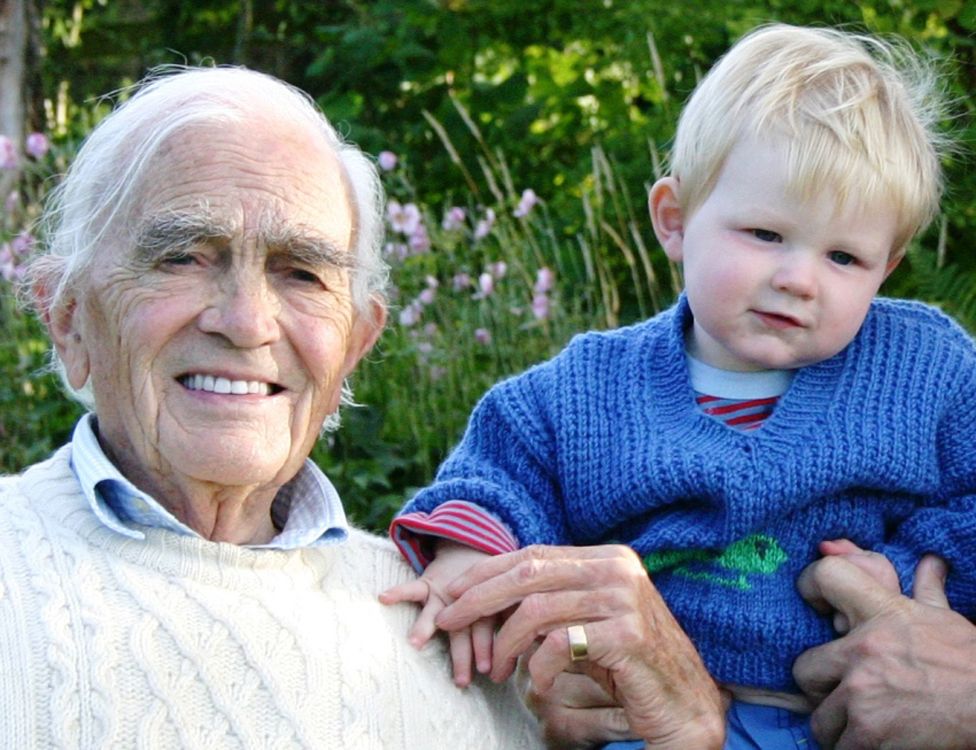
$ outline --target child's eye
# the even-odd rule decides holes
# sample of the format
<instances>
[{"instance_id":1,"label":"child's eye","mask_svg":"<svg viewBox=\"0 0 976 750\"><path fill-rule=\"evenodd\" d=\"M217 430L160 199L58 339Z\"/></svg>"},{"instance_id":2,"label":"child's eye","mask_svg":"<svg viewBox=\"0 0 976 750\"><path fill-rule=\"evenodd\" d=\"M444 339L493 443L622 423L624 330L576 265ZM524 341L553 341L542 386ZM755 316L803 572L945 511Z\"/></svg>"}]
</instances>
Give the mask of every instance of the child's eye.
<instances>
[{"instance_id":1,"label":"child's eye","mask_svg":"<svg viewBox=\"0 0 976 750\"><path fill-rule=\"evenodd\" d=\"M853 264L857 260L850 254L843 251L831 251L828 256L832 262L838 265L845 266Z\"/></svg>"},{"instance_id":2,"label":"child's eye","mask_svg":"<svg viewBox=\"0 0 976 750\"><path fill-rule=\"evenodd\" d=\"M766 242L781 242L783 237L779 234L773 231L760 228L753 228L751 231L754 236L761 241Z\"/></svg>"}]
</instances>

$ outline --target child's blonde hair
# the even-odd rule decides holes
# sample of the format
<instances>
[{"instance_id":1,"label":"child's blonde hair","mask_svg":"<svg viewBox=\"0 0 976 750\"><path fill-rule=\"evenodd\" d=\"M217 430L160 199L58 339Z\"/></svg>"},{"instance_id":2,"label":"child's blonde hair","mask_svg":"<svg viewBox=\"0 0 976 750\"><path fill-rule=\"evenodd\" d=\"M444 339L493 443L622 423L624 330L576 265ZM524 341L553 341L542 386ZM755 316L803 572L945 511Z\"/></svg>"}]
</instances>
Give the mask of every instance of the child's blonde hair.
<instances>
[{"instance_id":1,"label":"child's blonde hair","mask_svg":"<svg viewBox=\"0 0 976 750\"><path fill-rule=\"evenodd\" d=\"M712 190L729 153L738 140L751 136L762 138L785 137L788 146L790 182L803 198L830 186L840 206L854 200L858 206L890 209L898 218L898 231L892 255L901 255L909 241L936 216L942 191L940 156L942 141L935 127L942 111L937 77L932 67L902 43L825 28L806 28L778 24L759 27L738 41L701 81L681 114L671 157L671 174L679 180L682 212L689 214L699 207Z\"/></svg>"}]
</instances>

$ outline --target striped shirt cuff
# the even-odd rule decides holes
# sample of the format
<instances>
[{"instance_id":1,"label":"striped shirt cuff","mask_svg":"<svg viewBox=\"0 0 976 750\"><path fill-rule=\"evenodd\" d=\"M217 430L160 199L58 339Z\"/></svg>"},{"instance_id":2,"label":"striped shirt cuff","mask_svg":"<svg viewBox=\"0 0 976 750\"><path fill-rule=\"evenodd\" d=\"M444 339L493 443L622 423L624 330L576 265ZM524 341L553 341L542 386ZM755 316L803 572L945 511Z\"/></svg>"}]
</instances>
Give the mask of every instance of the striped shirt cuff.
<instances>
[{"instance_id":1,"label":"striped shirt cuff","mask_svg":"<svg viewBox=\"0 0 976 750\"><path fill-rule=\"evenodd\" d=\"M434 544L437 538L448 539L489 554L495 555L515 551L519 546L515 537L506 525L489 512L470 502L454 500L442 504L429 513L417 512L408 513L395 518L390 527L391 539L414 569L420 574L434 557Z\"/></svg>"}]
</instances>

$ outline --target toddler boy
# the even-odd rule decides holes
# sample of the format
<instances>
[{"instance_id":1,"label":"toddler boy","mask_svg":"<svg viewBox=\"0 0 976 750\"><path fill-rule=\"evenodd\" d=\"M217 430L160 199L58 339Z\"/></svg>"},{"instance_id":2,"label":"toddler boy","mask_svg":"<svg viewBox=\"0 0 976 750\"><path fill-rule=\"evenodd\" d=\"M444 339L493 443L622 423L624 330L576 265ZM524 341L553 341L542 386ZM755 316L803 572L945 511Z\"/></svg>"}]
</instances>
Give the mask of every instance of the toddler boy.
<instances>
[{"instance_id":1,"label":"toddler boy","mask_svg":"<svg viewBox=\"0 0 976 750\"><path fill-rule=\"evenodd\" d=\"M967 615L976 614L976 349L967 333L931 306L874 296L913 238L936 213L942 186L934 114L923 105L935 93L933 79L902 46L839 31L774 25L757 29L738 42L701 82L681 115L668 174L653 185L648 202L655 233L669 259L682 264L686 290L673 308L630 328L577 336L559 356L491 389L475 409L467 431L430 486L417 494L391 526L395 541L424 577L386 593L385 601L416 600L425 605L411 636L421 643L433 633L433 617L447 602L442 590L476 557L532 544L626 543L638 553L670 608L695 643L712 675L733 693L728 747L816 747L805 717L809 708L790 676L797 655L834 637L831 621L805 605L794 587L799 572L821 554L877 553L868 567L890 584L910 591L912 572L923 553L936 552L951 564L947 592L954 607ZM490 658L483 631L473 646L480 671ZM459 683L471 679L461 651L454 665Z\"/></svg>"}]
</instances>

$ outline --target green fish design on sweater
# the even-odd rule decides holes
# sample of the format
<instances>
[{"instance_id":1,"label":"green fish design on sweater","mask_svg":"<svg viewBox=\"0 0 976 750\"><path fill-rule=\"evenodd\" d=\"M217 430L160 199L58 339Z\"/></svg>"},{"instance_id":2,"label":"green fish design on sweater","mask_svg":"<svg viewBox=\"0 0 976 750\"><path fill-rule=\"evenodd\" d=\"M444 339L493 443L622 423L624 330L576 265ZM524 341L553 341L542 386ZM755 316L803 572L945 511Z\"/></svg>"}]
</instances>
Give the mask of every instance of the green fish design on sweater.
<instances>
[{"instance_id":1,"label":"green fish design on sweater","mask_svg":"<svg viewBox=\"0 0 976 750\"><path fill-rule=\"evenodd\" d=\"M668 570L674 575L709 582L743 591L751 591L750 576L774 574L789 557L773 536L754 534L732 544L723 551L709 550L666 550L648 554L642 560L649 575Z\"/></svg>"}]
</instances>

